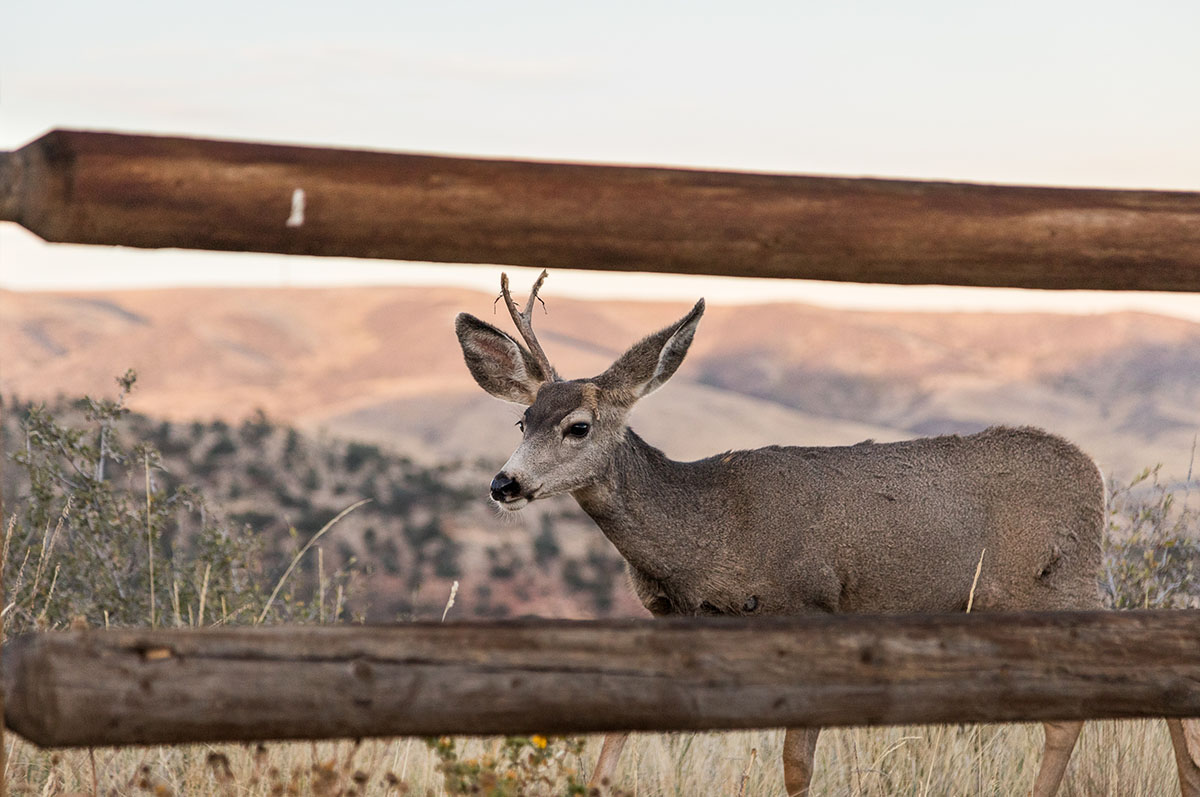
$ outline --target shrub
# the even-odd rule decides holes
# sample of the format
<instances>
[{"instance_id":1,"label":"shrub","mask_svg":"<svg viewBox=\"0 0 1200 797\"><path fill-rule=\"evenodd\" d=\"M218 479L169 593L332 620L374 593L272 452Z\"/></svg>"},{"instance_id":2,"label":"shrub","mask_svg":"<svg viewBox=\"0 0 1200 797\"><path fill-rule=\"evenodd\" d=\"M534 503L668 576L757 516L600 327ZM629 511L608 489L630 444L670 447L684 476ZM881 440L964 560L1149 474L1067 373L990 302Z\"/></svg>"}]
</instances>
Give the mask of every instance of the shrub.
<instances>
[{"instance_id":1,"label":"shrub","mask_svg":"<svg viewBox=\"0 0 1200 797\"><path fill-rule=\"evenodd\" d=\"M1197 564L1200 560L1200 513L1195 504L1200 497L1200 483L1189 475L1181 484L1164 484L1158 467L1145 469L1127 484L1112 483L1108 533L1105 538L1104 567L1101 584L1106 602L1114 608L1180 608L1200 605L1200 582L1197 578Z\"/></svg>"},{"instance_id":2,"label":"shrub","mask_svg":"<svg viewBox=\"0 0 1200 797\"><path fill-rule=\"evenodd\" d=\"M586 795L588 790L581 776L583 740L574 738L554 739L539 735L527 737L506 737L496 753L474 758L461 758L454 739L447 737L426 741L438 760L438 770L442 773L445 792L450 795L485 795L489 797L523 797L527 795Z\"/></svg>"},{"instance_id":3,"label":"shrub","mask_svg":"<svg viewBox=\"0 0 1200 797\"><path fill-rule=\"evenodd\" d=\"M118 379L119 391L115 400L84 399L86 427L76 429L60 423L44 406L29 407L22 420L25 442L12 458L23 478L26 494L16 496L17 511L8 519L2 564L11 607L7 631L18 632L35 627L61 627L81 617L91 625L160 624L173 607L176 622L182 622L182 607L258 607L263 599L256 580L258 547L253 537L233 534L218 523L199 492L188 486L168 486L159 452L148 443L124 444L121 423L128 413L125 400L137 381L132 369ZM177 539L183 544L167 545L167 539Z\"/></svg>"},{"instance_id":4,"label":"shrub","mask_svg":"<svg viewBox=\"0 0 1200 797\"><path fill-rule=\"evenodd\" d=\"M262 462L258 461L252 461L245 466L245 474L252 487L262 487L271 483L273 479L273 474L268 466Z\"/></svg>"},{"instance_id":5,"label":"shrub","mask_svg":"<svg viewBox=\"0 0 1200 797\"><path fill-rule=\"evenodd\" d=\"M260 408L255 411L254 415L243 422L239 430L239 436L244 443L254 446L259 446L274 433L274 426L266 416L264 411Z\"/></svg>"},{"instance_id":6,"label":"shrub","mask_svg":"<svg viewBox=\"0 0 1200 797\"><path fill-rule=\"evenodd\" d=\"M523 563L520 557L510 544L506 544L499 548L489 546L486 550L489 563L489 574L491 578L499 580L508 580L513 578L522 567Z\"/></svg>"},{"instance_id":7,"label":"shrub","mask_svg":"<svg viewBox=\"0 0 1200 797\"><path fill-rule=\"evenodd\" d=\"M445 579L459 579L462 575L459 559L461 545L449 537L443 539L433 552L432 557L435 577Z\"/></svg>"},{"instance_id":8,"label":"shrub","mask_svg":"<svg viewBox=\"0 0 1200 797\"><path fill-rule=\"evenodd\" d=\"M220 433L216 441L209 450L205 460L214 463L216 459L227 457L237 452L237 447L234 441L227 431Z\"/></svg>"},{"instance_id":9,"label":"shrub","mask_svg":"<svg viewBox=\"0 0 1200 797\"><path fill-rule=\"evenodd\" d=\"M286 436L284 450L284 459L286 465L293 466L304 454L299 433L295 428L288 428Z\"/></svg>"},{"instance_id":10,"label":"shrub","mask_svg":"<svg viewBox=\"0 0 1200 797\"><path fill-rule=\"evenodd\" d=\"M382 453L378 446L362 443L352 442L348 445L344 460L345 467L350 473L354 473L370 462L379 463L382 459Z\"/></svg>"},{"instance_id":11,"label":"shrub","mask_svg":"<svg viewBox=\"0 0 1200 797\"><path fill-rule=\"evenodd\" d=\"M295 534L290 552L274 545L268 555L258 530L281 524L272 514L251 508L224 522L199 489L168 473L162 455L151 443L133 441L136 432L148 440L170 438L169 430L130 413L124 402L137 380L132 370L119 379L117 398L59 404L57 414L40 405L20 406L20 444L9 444L15 466L5 470L5 490L13 512L6 520L1 562L6 588L6 632L62 627L80 620L90 625L148 625L269 620L315 621L338 618L350 593L353 563L348 557L337 571L308 579L300 591L292 580L264 613L267 597L293 558L308 550ZM314 532L337 513L313 509L304 504L305 517ZM193 425L193 445L205 446L206 429ZM216 422L210 427L219 441L228 438L228 426ZM186 462L180 464L193 478L205 468ZM265 479L272 474L265 466L255 472ZM302 559L297 570L313 569ZM14 424L3 429L12 435Z\"/></svg>"},{"instance_id":12,"label":"shrub","mask_svg":"<svg viewBox=\"0 0 1200 797\"><path fill-rule=\"evenodd\" d=\"M395 539L388 536L380 546L378 551L373 553L379 560L385 572L390 575L399 575L401 571L401 558L400 551Z\"/></svg>"},{"instance_id":13,"label":"shrub","mask_svg":"<svg viewBox=\"0 0 1200 797\"><path fill-rule=\"evenodd\" d=\"M447 538L442 525L441 519L437 516L433 516L424 523L406 522L403 528L403 532L411 547L415 550L420 550L432 541L442 538Z\"/></svg>"},{"instance_id":14,"label":"shrub","mask_svg":"<svg viewBox=\"0 0 1200 797\"><path fill-rule=\"evenodd\" d=\"M544 566L559 556L561 552L553 526L553 521L549 515L543 515L541 521L541 528L539 534L533 539L533 547L535 560L538 565Z\"/></svg>"}]
</instances>

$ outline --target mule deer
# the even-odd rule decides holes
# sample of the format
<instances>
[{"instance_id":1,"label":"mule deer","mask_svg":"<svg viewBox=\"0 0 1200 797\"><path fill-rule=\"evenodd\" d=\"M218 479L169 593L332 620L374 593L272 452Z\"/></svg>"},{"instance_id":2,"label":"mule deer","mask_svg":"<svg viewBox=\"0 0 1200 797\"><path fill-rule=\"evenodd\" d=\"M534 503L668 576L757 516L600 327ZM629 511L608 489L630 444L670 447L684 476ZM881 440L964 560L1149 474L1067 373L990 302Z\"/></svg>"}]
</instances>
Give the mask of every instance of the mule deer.
<instances>
[{"instance_id":1,"label":"mule deer","mask_svg":"<svg viewBox=\"0 0 1200 797\"><path fill-rule=\"evenodd\" d=\"M978 434L826 448L778 446L726 453L694 462L673 462L626 426L626 416L637 401L662 386L679 369L705 309L702 299L679 321L633 345L603 373L590 379L561 380L534 335L531 316L546 272L541 273L522 312L512 300L506 275L501 278L502 298L526 345L486 322L465 313L456 318L456 330L468 368L479 385L493 396L528 407L519 423L524 439L491 483L491 497L502 509L516 511L535 500L570 492L627 561L636 594L653 615L734 615L854 612L958 612L972 600L974 610L1063 610L1099 608L1097 580L1105 505L1102 477L1092 460L1065 440L1032 428L992 428ZM1042 762L1032 794L1052 795L1057 789L1083 723L1046 723ZM819 728L793 728L786 731L783 754L785 785L789 795L807 794ZM1181 724L1170 724L1184 795L1200 794L1200 772L1190 758ZM597 785L613 774L626 735L608 734L592 780ZM987 550L973 593L976 567Z\"/></svg>"}]
</instances>

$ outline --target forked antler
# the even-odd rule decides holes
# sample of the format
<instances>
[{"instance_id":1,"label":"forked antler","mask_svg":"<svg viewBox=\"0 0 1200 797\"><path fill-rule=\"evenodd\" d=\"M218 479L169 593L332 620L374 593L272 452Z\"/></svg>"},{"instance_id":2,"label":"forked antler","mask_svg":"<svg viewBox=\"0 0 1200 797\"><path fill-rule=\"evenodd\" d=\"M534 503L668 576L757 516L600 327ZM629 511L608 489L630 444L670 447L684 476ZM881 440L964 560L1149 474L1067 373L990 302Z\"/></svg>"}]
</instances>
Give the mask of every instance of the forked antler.
<instances>
[{"instance_id":1,"label":"forked antler","mask_svg":"<svg viewBox=\"0 0 1200 797\"><path fill-rule=\"evenodd\" d=\"M501 287L502 297L517 328L529 349L530 353L548 380L558 381L559 377L537 339L532 327L532 311L538 299L537 294L548 274L544 269L532 287L524 312L519 311L510 293L507 273L501 273Z\"/></svg>"}]
</instances>

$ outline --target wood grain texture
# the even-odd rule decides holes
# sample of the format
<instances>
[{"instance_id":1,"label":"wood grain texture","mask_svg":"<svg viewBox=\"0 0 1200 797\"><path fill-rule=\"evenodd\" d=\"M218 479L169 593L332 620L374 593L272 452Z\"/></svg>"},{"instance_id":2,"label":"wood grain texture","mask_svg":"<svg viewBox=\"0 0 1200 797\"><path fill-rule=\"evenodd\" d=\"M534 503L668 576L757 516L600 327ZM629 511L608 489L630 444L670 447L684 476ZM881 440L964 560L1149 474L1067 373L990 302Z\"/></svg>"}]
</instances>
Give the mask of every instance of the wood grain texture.
<instances>
[{"instance_id":1,"label":"wood grain texture","mask_svg":"<svg viewBox=\"0 0 1200 797\"><path fill-rule=\"evenodd\" d=\"M1200 716L1200 611L857 617L837 617L576 622L556 621L192 630L91 630L31 635L14 639L3 648L6 719L11 729L40 745L63 746L444 734L559 733L611 730L678 730L1171 716Z\"/></svg>"},{"instance_id":2,"label":"wood grain texture","mask_svg":"<svg viewBox=\"0 0 1200 797\"><path fill-rule=\"evenodd\" d=\"M547 267L914 284L941 284L1065 289L1200 290L1200 193L992 186L956 183L798 176L474 159L56 130L12 153L0 153L0 219L16 221L48 241ZM304 224L289 226L295 189L305 191Z\"/></svg>"}]
</instances>

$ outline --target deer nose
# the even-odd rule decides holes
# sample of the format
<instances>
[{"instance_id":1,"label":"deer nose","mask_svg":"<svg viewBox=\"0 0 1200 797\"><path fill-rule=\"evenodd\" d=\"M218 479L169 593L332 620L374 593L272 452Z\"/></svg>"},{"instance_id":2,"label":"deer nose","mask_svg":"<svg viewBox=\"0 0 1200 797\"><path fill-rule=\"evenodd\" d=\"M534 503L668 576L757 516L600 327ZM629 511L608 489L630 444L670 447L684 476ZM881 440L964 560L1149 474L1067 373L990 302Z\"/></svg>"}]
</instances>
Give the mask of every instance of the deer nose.
<instances>
[{"instance_id":1,"label":"deer nose","mask_svg":"<svg viewBox=\"0 0 1200 797\"><path fill-rule=\"evenodd\" d=\"M505 473L501 472L492 480L490 488L491 497L498 502L502 502L519 496L521 492L521 487L517 480L512 478Z\"/></svg>"}]
</instances>

